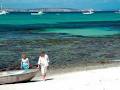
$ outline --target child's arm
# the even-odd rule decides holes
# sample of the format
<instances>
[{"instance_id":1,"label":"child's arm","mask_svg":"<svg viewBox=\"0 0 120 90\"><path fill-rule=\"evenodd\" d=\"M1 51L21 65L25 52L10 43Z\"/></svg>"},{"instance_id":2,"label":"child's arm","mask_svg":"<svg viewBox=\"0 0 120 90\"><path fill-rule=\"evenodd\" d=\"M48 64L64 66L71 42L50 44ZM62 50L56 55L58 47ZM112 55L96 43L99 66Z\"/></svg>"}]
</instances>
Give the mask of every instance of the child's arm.
<instances>
[{"instance_id":1,"label":"child's arm","mask_svg":"<svg viewBox=\"0 0 120 90\"><path fill-rule=\"evenodd\" d=\"M41 60L40 56L38 62L38 67L36 68L40 68Z\"/></svg>"},{"instance_id":2,"label":"child's arm","mask_svg":"<svg viewBox=\"0 0 120 90\"><path fill-rule=\"evenodd\" d=\"M46 55L47 57L47 62L49 63L50 62L49 59L48 55Z\"/></svg>"},{"instance_id":3,"label":"child's arm","mask_svg":"<svg viewBox=\"0 0 120 90\"><path fill-rule=\"evenodd\" d=\"M22 61L21 59L21 64L20 68L22 69Z\"/></svg>"},{"instance_id":4,"label":"child's arm","mask_svg":"<svg viewBox=\"0 0 120 90\"><path fill-rule=\"evenodd\" d=\"M28 66L29 68L30 66L29 59L27 60Z\"/></svg>"},{"instance_id":5,"label":"child's arm","mask_svg":"<svg viewBox=\"0 0 120 90\"><path fill-rule=\"evenodd\" d=\"M49 65L49 58L47 54L46 56L47 64L47 68Z\"/></svg>"}]
</instances>

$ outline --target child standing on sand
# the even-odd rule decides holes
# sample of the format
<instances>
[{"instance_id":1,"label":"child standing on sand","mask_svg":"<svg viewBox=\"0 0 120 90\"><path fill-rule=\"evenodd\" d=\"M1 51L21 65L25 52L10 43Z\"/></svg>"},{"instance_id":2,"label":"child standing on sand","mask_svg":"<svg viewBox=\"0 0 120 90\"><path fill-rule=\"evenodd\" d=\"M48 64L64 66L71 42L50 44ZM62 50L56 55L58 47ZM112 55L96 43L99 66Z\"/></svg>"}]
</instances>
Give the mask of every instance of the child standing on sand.
<instances>
[{"instance_id":1,"label":"child standing on sand","mask_svg":"<svg viewBox=\"0 0 120 90\"><path fill-rule=\"evenodd\" d=\"M26 53L22 53L21 65L21 69L27 70L28 68L29 70L29 60L26 55Z\"/></svg>"},{"instance_id":2,"label":"child standing on sand","mask_svg":"<svg viewBox=\"0 0 120 90\"><path fill-rule=\"evenodd\" d=\"M47 69L49 65L49 58L47 54L46 54L43 50L40 54L38 62L38 67L39 69L41 65L41 69L42 79L44 82L46 78L44 77L46 77Z\"/></svg>"}]
</instances>

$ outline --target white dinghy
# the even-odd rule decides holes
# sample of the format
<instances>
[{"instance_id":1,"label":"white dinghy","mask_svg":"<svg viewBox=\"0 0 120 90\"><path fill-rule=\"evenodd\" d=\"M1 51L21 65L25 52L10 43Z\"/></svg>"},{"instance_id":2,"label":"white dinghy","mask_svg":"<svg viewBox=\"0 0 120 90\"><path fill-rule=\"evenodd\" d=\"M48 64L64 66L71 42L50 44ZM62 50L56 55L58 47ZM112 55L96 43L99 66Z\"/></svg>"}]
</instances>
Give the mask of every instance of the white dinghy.
<instances>
[{"instance_id":1,"label":"white dinghy","mask_svg":"<svg viewBox=\"0 0 120 90\"><path fill-rule=\"evenodd\" d=\"M30 81L34 76L35 78L35 76L39 70L37 69L29 69L27 70L20 70L10 71L6 71L0 72L0 84L7 84L12 83L25 82Z\"/></svg>"}]
</instances>

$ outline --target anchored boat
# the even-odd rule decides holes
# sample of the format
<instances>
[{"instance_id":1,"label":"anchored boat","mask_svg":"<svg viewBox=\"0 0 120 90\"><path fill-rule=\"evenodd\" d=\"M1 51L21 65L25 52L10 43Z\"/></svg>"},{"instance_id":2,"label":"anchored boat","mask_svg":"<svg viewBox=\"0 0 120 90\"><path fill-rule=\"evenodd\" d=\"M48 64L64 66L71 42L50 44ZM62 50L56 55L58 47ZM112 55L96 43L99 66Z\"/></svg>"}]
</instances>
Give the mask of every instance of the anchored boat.
<instances>
[{"instance_id":1,"label":"anchored boat","mask_svg":"<svg viewBox=\"0 0 120 90\"><path fill-rule=\"evenodd\" d=\"M31 13L31 15L42 15L44 13L41 11L35 13Z\"/></svg>"},{"instance_id":2,"label":"anchored boat","mask_svg":"<svg viewBox=\"0 0 120 90\"><path fill-rule=\"evenodd\" d=\"M82 10L82 13L85 14L93 14L94 12L94 10L92 9L88 9L90 10Z\"/></svg>"},{"instance_id":3,"label":"anchored boat","mask_svg":"<svg viewBox=\"0 0 120 90\"><path fill-rule=\"evenodd\" d=\"M6 15L8 12L5 10L3 10L2 2L0 6L1 7L0 11L0 15Z\"/></svg>"}]
</instances>

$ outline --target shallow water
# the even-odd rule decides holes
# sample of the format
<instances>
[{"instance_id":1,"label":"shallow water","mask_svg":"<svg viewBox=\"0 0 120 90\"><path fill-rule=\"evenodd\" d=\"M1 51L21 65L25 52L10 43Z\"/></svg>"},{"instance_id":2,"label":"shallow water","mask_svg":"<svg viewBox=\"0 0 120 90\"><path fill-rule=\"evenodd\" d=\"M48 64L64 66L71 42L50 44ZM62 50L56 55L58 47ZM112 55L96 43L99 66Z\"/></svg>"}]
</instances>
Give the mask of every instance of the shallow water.
<instances>
[{"instance_id":1,"label":"shallow water","mask_svg":"<svg viewBox=\"0 0 120 90\"><path fill-rule=\"evenodd\" d=\"M119 30L112 30L108 28L105 27L101 28L103 27L99 28L90 28L76 29L47 29L44 31L39 31L36 33L66 33L71 35L75 35L88 36L96 37L100 37L108 35L112 35L119 34L120 32Z\"/></svg>"},{"instance_id":2,"label":"shallow water","mask_svg":"<svg viewBox=\"0 0 120 90\"><path fill-rule=\"evenodd\" d=\"M61 34L71 35L73 36L77 35L84 36L96 37L110 35L120 34L120 14L117 14L113 12L97 12L95 13L91 15L84 15L80 13L44 13L46 14L35 16L29 14L31 13L11 13L6 15L0 16L0 38L3 39L19 39L23 38L27 39L42 38L38 35L40 35L44 33L47 38L51 32L55 36L59 34L61 38ZM66 35L62 35L63 38ZM49 34L46 34L47 33Z\"/></svg>"}]
</instances>

